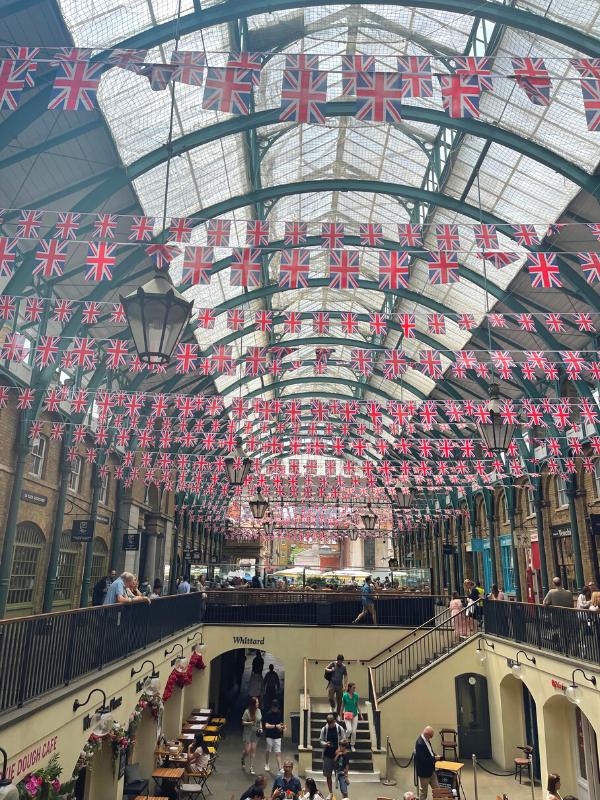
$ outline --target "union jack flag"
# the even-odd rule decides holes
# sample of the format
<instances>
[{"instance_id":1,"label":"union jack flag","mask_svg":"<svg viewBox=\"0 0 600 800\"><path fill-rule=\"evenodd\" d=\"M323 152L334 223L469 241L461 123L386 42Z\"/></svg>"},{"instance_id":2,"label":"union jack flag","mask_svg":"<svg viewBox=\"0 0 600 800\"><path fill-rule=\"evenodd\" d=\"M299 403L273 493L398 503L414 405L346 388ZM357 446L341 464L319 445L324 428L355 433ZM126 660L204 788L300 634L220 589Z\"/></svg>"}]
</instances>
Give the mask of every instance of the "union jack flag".
<instances>
[{"instance_id":1,"label":"union jack flag","mask_svg":"<svg viewBox=\"0 0 600 800\"><path fill-rule=\"evenodd\" d=\"M40 48L36 47L31 48L27 47L9 47L7 50L8 55L13 59L26 67L25 82L29 87L35 86L33 74L37 71L37 65L36 58L40 52Z\"/></svg>"},{"instance_id":2,"label":"union jack flag","mask_svg":"<svg viewBox=\"0 0 600 800\"><path fill-rule=\"evenodd\" d=\"M330 254L329 267L329 287L337 289L343 289L358 288L359 270L359 251L332 250Z\"/></svg>"},{"instance_id":3,"label":"union jack flag","mask_svg":"<svg viewBox=\"0 0 600 800\"><path fill-rule=\"evenodd\" d=\"M67 47L58 49L54 56L55 60L50 63L54 66L63 62L82 61L86 61L91 58L93 51L91 48Z\"/></svg>"},{"instance_id":4,"label":"union jack flag","mask_svg":"<svg viewBox=\"0 0 600 800\"><path fill-rule=\"evenodd\" d=\"M177 70L177 66L158 63L151 63L145 64L140 67L139 73L147 77L150 84L150 88L154 91L164 91L172 79Z\"/></svg>"},{"instance_id":5,"label":"union jack flag","mask_svg":"<svg viewBox=\"0 0 600 800\"><path fill-rule=\"evenodd\" d=\"M270 226L268 221L264 220L249 220L246 224L246 245L250 247L259 247L268 245L269 241Z\"/></svg>"},{"instance_id":6,"label":"union jack flag","mask_svg":"<svg viewBox=\"0 0 600 800\"><path fill-rule=\"evenodd\" d=\"M123 69L139 74L143 72L143 64L147 55L148 50L120 49L116 49L111 51L108 57L108 62Z\"/></svg>"},{"instance_id":7,"label":"union jack flag","mask_svg":"<svg viewBox=\"0 0 600 800\"><path fill-rule=\"evenodd\" d=\"M356 94L356 73L361 72L375 72L375 60L374 56L357 55L342 55L342 95L347 96Z\"/></svg>"},{"instance_id":8,"label":"union jack flag","mask_svg":"<svg viewBox=\"0 0 600 800\"><path fill-rule=\"evenodd\" d=\"M112 306L111 316L110 318L111 322L118 324L124 324L127 322L123 306L121 303L113 303Z\"/></svg>"},{"instance_id":9,"label":"union jack flag","mask_svg":"<svg viewBox=\"0 0 600 800\"><path fill-rule=\"evenodd\" d=\"M304 69L286 69L283 74L282 84L280 121L291 121L301 123L325 123L324 111L327 98L327 87L328 73L323 71Z\"/></svg>"},{"instance_id":10,"label":"union jack flag","mask_svg":"<svg viewBox=\"0 0 600 800\"><path fill-rule=\"evenodd\" d=\"M253 376L262 375L267 371L269 359L267 349L266 347L249 347L246 354L245 363L245 374Z\"/></svg>"},{"instance_id":11,"label":"union jack flag","mask_svg":"<svg viewBox=\"0 0 600 800\"><path fill-rule=\"evenodd\" d=\"M524 58L513 58L511 61L514 71L514 76L518 86L525 92L528 98L533 104L538 105L548 106L550 102L550 93L551 83L548 71L542 58L534 58L526 57Z\"/></svg>"},{"instance_id":12,"label":"union jack flag","mask_svg":"<svg viewBox=\"0 0 600 800\"><path fill-rule=\"evenodd\" d=\"M407 247L422 247L422 226L417 224L398 224L398 233L399 245Z\"/></svg>"},{"instance_id":13,"label":"union jack flag","mask_svg":"<svg viewBox=\"0 0 600 800\"><path fill-rule=\"evenodd\" d=\"M442 97L443 108L451 118L476 118L480 116L479 103L481 92L480 82L478 76L453 73L449 75L440 75L439 79Z\"/></svg>"},{"instance_id":14,"label":"union jack flag","mask_svg":"<svg viewBox=\"0 0 600 800\"><path fill-rule=\"evenodd\" d=\"M44 310L45 300L41 298L27 298L26 303L25 316L26 320L33 322L37 322L39 321Z\"/></svg>"},{"instance_id":15,"label":"union jack flag","mask_svg":"<svg viewBox=\"0 0 600 800\"><path fill-rule=\"evenodd\" d=\"M498 236L496 228L494 225L477 224L473 226L475 240L478 246L485 249L495 250L499 248Z\"/></svg>"},{"instance_id":16,"label":"union jack flag","mask_svg":"<svg viewBox=\"0 0 600 800\"><path fill-rule=\"evenodd\" d=\"M401 105L403 81L400 73L364 72L356 72L357 119L375 122L401 122Z\"/></svg>"},{"instance_id":17,"label":"union jack flag","mask_svg":"<svg viewBox=\"0 0 600 800\"><path fill-rule=\"evenodd\" d=\"M41 211L31 210L21 210L16 235L20 238L37 238L39 229L43 220L43 215Z\"/></svg>"},{"instance_id":18,"label":"union jack flag","mask_svg":"<svg viewBox=\"0 0 600 800\"><path fill-rule=\"evenodd\" d=\"M208 68L203 97L202 108L241 115L248 115L250 111L250 103L253 84L252 71L245 69L226 68Z\"/></svg>"},{"instance_id":19,"label":"union jack flag","mask_svg":"<svg viewBox=\"0 0 600 800\"><path fill-rule=\"evenodd\" d=\"M49 110L59 109L65 111L95 110L96 96L103 68L103 64L81 61L68 61L59 64L57 70L48 107Z\"/></svg>"},{"instance_id":20,"label":"union jack flag","mask_svg":"<svg viewBox=\"0 0 600 800\"><path fill-rule=\"evenodd\" d=\"M10 239L0 235L0 277L12 277L14 273L14 263L17 253L17 239Z\"/></svg>"},{"instance_id":21,"label":"union jack flag","mask_svg":"<svg viewBox=\"0 0 600 800\"><path fill-rule=\"evenodd\" d=\"M198 308L198 315L196 321L197 327L205 329L213 329L215 322L216 318L213 310L208 308Z\"/></svg>"},{"instance_id":22,"label":"union jack flag","mask_svg":"<svg viewBox=\"0 0 600 800\"><path fill-rule=\"evenodd\" d=\"M562 287L559 268L555 261L555 253L530 253L526 262L531 279L531 284L533 288L558 288Z\"/></svg>"},{"instance_id":23,"label":"union jack flag","mask_svg":"<svg viewBox=\"0 0 600 800\"><path fill-rule=\"evenodd\" d=\"M14 111L17 107L20 94L24 88L28 72L25 64L19 63L12 60L2 60L0 63L0 110L7 108Z\"/></svg>"},{"instance_id":24,"label":"union jack flag","mask_svg":"<svg viewBox=\"0 0 600 800\"><path fill-rule=\"evenodd\" d=\"M112 280L112 270L116 263L116 253L117 245L104 242L90 242L88 245L88 252L86 262L88 270L85 275L85 281L91 281Z\"/></svg>"},{"instance_id":25,"label":"union jack flag","mask_svg":"<svg viewBox=\"0 0 600 800\"><path fill-rule=\"evenodd\" d=\"M15 301L13 296L7 295L0 295L0 319L7 320L13 320L15 315L16 307Z\"/></svg>"},{"instance_id":26,"label":"union jack flag","mask_svg":"<svg viewBox=\"0 0 600 800\"><path fill-rule=\"evenodd\" d=\"M443 378L442 367L440 354L434 350L422 350L419 354L419 367L424 374L435 380Z\"/></svg>"},{"instance_id":27,"label":"union jack flag","mask_svg":"<svg viewBox=\"0 0 600 800\"><path fill-rule=\"evenodd\" d=\"M441 250L457 250L460 246L460 240L457 224L439 224L435 226L435 234L438 248Z\"/></svg>"},{"instance_id":28,"label":"union jack flag","mask_svg":"<svg viewBox=\"0 0 600 800\"><path fill-rule=\"evenodd\" d=\"M59 238L67 240L75 240L80 224L81 214L70 212L62 212L58 214L58 220L56 224L56 231L55 238Z\"/></svg>"},{"instance_id":29,"label":"union jack flag","mask_svg":"<svg viewBox=\"0 0 600 800\"><path fill-rule=\"evenodd\" d=\"M410 258L409 254L403 251L381 251L379 254L379 280L378 284L380 289L396 291L402 288L408 288Z\"/></svg>"},{"instance_id":30,"label":"union jack flag","mask_svg":"<svg viewBox=\"0 0 600 800\"><path fill-rule=\"evenodd\" d=\"M161 243L154 243L145 248L145 252L154 263L156 268L160 270L168 268L172 260L180 254L180 250L176 245Z\"/></svg>"},{"instance_id":31,"label":"union jack flag","mask_svg":"<svg viewBox=\"0 0 600 800\"><path fill-rule=\"evenodd\" d=\"M61 323L67 322L72 318L73 310L73 302L69 300L55 300L52 319Z\"/></svg>"},{"instance_id":32,"label":"union jack flag","mask_svg":"<svg viewBox=\"0 0 600 800\"><path fill-rule=\"evenodd\" d=\"M493 90L492 67L490 58L486 57L463 56L463 57L453 57L454 69L454 74L466 76L477 76L481 89Z\"/></svg>"},{"instance_id":33,"label":"union jack flag","mask_svg":"<svg viewBox=\"0 0 600 800\"><path fill-rule=\"evenodd\" d=\"M329 249L339 249L343 248L343 242L345 234L345 229L343 224L339 223L322 223L321 239L323 240L323 246Z\"/></svg>"},{"instance_id":34,"label":"union jack flag","mask_svg":"<svg viewBox=\"0 0 600 800\"><path fill-rule=\"evenodd\" d=\"M387 321L385 316L379 312L369 312L369 327L371 333L379 336L383 335L387 330Z\"/></svg>"},{"instance_id":35,"label":"union jack flag","mask_svg":"<svg viewBox=\"0 0 600 800\"><path fill-rule=\"evenodd\" d=\"M207 245L214 247L228 247L230 242L231 224L231 220L219 219L208 220L206 229L207 237Z\"/></svg>"},{"instance_id":36,"label":"union jack flag","mask_svg":"<svg viewBox=\"0 0 600 800\"><path fill-rule=\"evenodd\" d=\"M600 253L596 252L581 252L577 254L581 263L581 267L587 282L591 285L600 282Z\"/></svg>"},{"instance_id":37,"label":"union jack flag","mask_svg":"<svg viewBox=\"0 0 600 800\"><path fill-rule=\"evenodd\" d=\"M185 248L182 269L182 283L193 285L209 285L211 280L211 272L214 262L214 252L213 248L199 246L195 247L189 246Z\"/></svg>"},{"instance_id":38,"label":"union jack flag","mask_svg":"<svg viewBox=\"0 0 600 800\"><path fill-rule=\"evenodd\" d=\"M176 69L173 73L173 80L189 85L196 86L201 86L203 81L206 61L205 53L197 51L173 51L171 55L171 64L175 65Z\"/></svg>"},{"instance_id":39,"label":"union jack flag","mask_svg":"<svg viewBox=\"0 0 600 800\"><path fill-rule=\"evenodd\" d=\"M587 78L600 78L600 58L583 58L581 59L570 59L570 62L575 69L579 72L582 77Z\"/></svg>"},{"instance_id":40,"label":"union jack flag","mask_svg":"<svg viewBox=\"0 0 600 800\"><path fill-rule=\"evenodd\" d=\"M45 278L50 278L63 275L63 270L67 255L68 242L62 242L56 239L40 240L39 246L35 253L35 259L37 264L32 273L34 275L40 274Z\"/></svg>"},{"instance_id":41,"label":"union jack flag","mask_svg":"<svg viewBox=\"0 0 600 800\"><path fill-rule=\"evenodd\" d=\"M446 332L446 328L445 317L441 314L434 312L427 314L427 324L429 332L435 335L442 335Z\"/></svg>"},{"instance_id":42,"label":"union jack flag","mask_svg":"<svg viewBox=\"0 0 600 800\"><path fill-rule=\"evenodd\" d=\"M244 327L245 321L245 313L243 309L230 309L227 313L226 327L230 330L235 331L239 331Z\"/></svg>"},{"instance_id":43,"label":"union jack flag","mask_svg":"<svg viewBox=\"0 0 600 800\"><path fill-rule=\"evenodd\" d=\"M528 224L517 224L508 226L509 232L511 232L517 242L524 247L532 247L540 244L540 240L534 225Z\"/></svg>"},{"instance_id":44,"label":"union jack flag","mask_svg":"<svg viewBox=\"0 0 600 800\"><path fill-rule=\"evenodd\" d=\"M288 246L298 246L306 242L308 231L307 223L301 222L284 222L284 244Z\"/></svg>"},{"instance_id":45,"label":"union jack flag","mask_svg":"<svg viewBox=\"0 0 600 800\"><path fill-rule=\"evenodd\" d=\"M229 55L226 65L227 68L234 68L240 70L248 70L250 73L251 81L254 86L258 86L260 82L260 77L263 64L263 54L259 52L258 53L246 52L239 52L235 53L231 52Z\"/></svg>"},{"instance_id":46,"label":"union jack flag","mask_svg":"<svg viewBox=\"0 0 600 800\"><path fill-rule=\"evenodd\" d=\"M580 83L587 126L589 131L596 131L600 130L600 78L588 79L581 79Z\"/></svg>"},{"instance_id":47,"label":"union jack flag","mask_svg":"<svg viewBox=\"0 0 600 800\"><path fill-rule=\"evenodd\" d=\"M515 253L502 251L490 251L484 250L476 252L476 256L482 260L489 261L495 268L500 269L518 260L519 255Z\"/></svg>"},{"instance_id":48,"label":"union jack flag","mask_svg":"<svg viewBox=\"0 0 600 800\"><path fill-rule=\"evenodd\" d=\"M329 333L330 325L330 314L326 312L314 312L312 316L313 316L313 331L318 335L323 335Z\"/></svg>"},{"instance_id":49,"label":"union jack flag","mask_svg":"<svg viewBox=\"0 0 600 800\"><path fill-rule=\"evenodd\" d=\"M368 223L364 224L360 224L359 229L360 243L365 246L376 247L383 243L383 231L382 224L378 223Z\"/></svg>"},{"instance_id":50,"label":"union jack flag","mask_svg":"<svg viewBox=\"0 0 600 800\"><path fill-rule=\"evenodd\" d=\"M93 232L92 234L94 238L108 238L113 239L118 225L118 219L117 215L111 214L98 214L98 218L94 223Z\"/></svg>"},{"instance_id":51,"label":"union jack flag","mask_svg":"<svg viewBox=\"0 0 600 800\"><path fill-rule=\"evenodd\" d=\"M457 258L454 253L447 251L432 251L427 254L429 277L429 283L433 285L443 285L455 283L459 281L459 266Z\"/></svg>"},{"instance_id":52,"label":"union jack flag","mask_svg":"<svg viewBox=\"0 0 600 800\"><path fill-rule=\"evenodd\" d=\"M341 312L341 328L344 333L350 336L357 332L359 326L358 323L358 318L357 314L350 312Z\"/></svg>"},{"instance_id":53,"label":"union jack flag","mask_svg":"<svg viewBox=\"0 0 600 800\"><path fill-rule=\"evenodd\" d=\"M82 323L86 325L92 325L97 323L100 313L100 303L93 301L88 301L84 303L84 308L82 312Z\"/></svg>"},{"instance_id":54,"label":"union jack flag","mask_svg":"<svg viewBox=\"0 0 600 800\"><path fill-rule=\"evenodd\" d=\"M278 284L281 288L288 289L306 288L308 285L308 281L310 270L310 251L307 249L294 249L292 250L284 250L281 254L279 278Z\"/></svg>"},{"instance_id":55,"label":"union jack flag","mask_svg":"<svg viewBox=\"0 0 600 800\"><path fill-rule=\"evenodd\" d=\"M261 251L257 249L245 248L235 248L232 253L232 260L230 268L230 286L250 287L254 288L259 287L261 282L262 262Z\"/></svg>"},{"instance_id":56,"label":"union jack flag","mask_svg":"<svg viewBox=\"0 0 600 800\"><path fill-rule=\"evenodd\" d=\"M388 379L395 378L406 373L407 369L407 358L401 350L392 349L388 349L384 351L383 361L382 364L384 376Z\"/></svg>"},{"instance_id":57,"label":"union jack flag","mask_svg":"<svg viewBox=\"0 0 600 800\"><path fill-rule=\"evenodd\" d=\"M285 69L295 69L304 70L319 69L319 56L313 54L299 53L297 54L290 54L286 55L285 64Z\"/></svg>"},{"instance_id":58,"label":"union jack flag","mask_svg":"<svg viewBox=\"0 0 600 800\"><path fill-rule=\"evenodd\" d=\"M212 374L219 373L231 375L235 373L235 369L232 352L232 347L225 345L212 345L209 351L208 357Z\"/></svg>"},{"instance_id":59,"label":"union jack flag","mask_svg":"<svg viewBox=\"0 0 600 800\"><path fill-rule=\"evenodd\" d=\"M284 332L289 333L295 334L301 332L302 324L302 319L301 315L297 312L287 312L284 316Z\"/></svg>"},{"instance_id":60,"label":"union jack flag","mask_svg":"<svg viewBox=\"0 0 600 800\"><path fill-rule=\"evenodd\" d=\"M397 66L402 78L403 97L407 98L426 97L433 97L433 87L430 56L405 56L397 58Z\"/></svg>"},{"instance_id":61,"label":"union jack flag","mask_svg":"<svg viewBox=\"0 0 600 800\"><path fill-rule=\"evenodd\" d=\"M178 242L189 242L191 237L192 228L188 219L184 217L180 217L178 218L172 218L170 223L169 232L169 239Z\"/></svg>"},{"instance_id":62,"label":"union jack flag","mask_svg":"<svg viewBox=\"0 0 600 800\"><path fill-rule=\"evenodd\" d=\"M374 370L373 355L372 350L365 350L357 348L352 348L350 356L350 366L358 373L366 377L371 376Z\"/></svg>"},{"instance_id":63,"label":"union jack flag","mask_svg":"<svg viewBox=\"0 0 600 800\"><path fill-rule=\"evenodd\" d=\"M128 238L131 241L147 241L151 240L153 230L155 222L155 217L139 216L135 216L131 218L133 219Z\"/></svg>"},{"instance_id":64,"label":"union jack flag","mask_svg":"<svg viewBox=\"0 0 600 800\"><path fill-rule=\"evenodd\" d=\"M255 324L260 332L271 332L273 328L273 311L261 310L256 312L255 313Z\"/></svg>"}]
</instances>

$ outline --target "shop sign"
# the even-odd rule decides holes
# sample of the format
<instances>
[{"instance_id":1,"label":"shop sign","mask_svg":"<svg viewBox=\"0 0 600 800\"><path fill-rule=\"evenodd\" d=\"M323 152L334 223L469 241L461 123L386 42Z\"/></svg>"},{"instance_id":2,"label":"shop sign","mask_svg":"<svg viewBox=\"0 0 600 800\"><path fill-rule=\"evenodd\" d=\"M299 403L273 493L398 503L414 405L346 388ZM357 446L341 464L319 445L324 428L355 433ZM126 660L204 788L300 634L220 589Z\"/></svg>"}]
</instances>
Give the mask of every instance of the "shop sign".
<instances>
[{"instance_id":1,"label":"shop sign","mask_svg":"<svg viewBox=\"0 0 600 800\"><path fill-rule=\"evenodd\" d=\"M239 645L252 646L265 645L265 640L264 636L261 638L253 638L245 636L232 636L233 644Z\"/></svg>"},{"instance_id":2,"label":"shop sign","mask_svg":"<svg viewBox=\"0 0 600 800\"><path fill-rule=\"evenodd\" d=\"M71 537L71 542L92 542L94 531L94 521L90 519L86 520L74 520L72 524Z\"/></svg>"},{"instance_id":3,"label":"shop sign","mask_svg":"<svg viewBox=\"0 0 600 800\"><path fill-rule=\"evenodd\" d=\"M571 530L570 526L551 526L551 533L553 538L566 538L571 537Z\"/></svg>"},{"instance_id":4,"label":"shop sign","mask_svg":"<svg viewBox=\"0 0 600 800\"><path fill-rule=\"evenodd\" d=\"M39 744L34 746L25 752L8 765L6 777L12 782L15 783L24 775L41 766L57 751L58 736L53 736Z\"/></svg>"},{"instance_id":5,"label":"shop sign","mask_svg":"<svg viewBox=\"0 0 600 800\"><path fill-rule=\"evenodd\" d=\"M28 503L39 506L46 506L48 501L47 496L37 494L28 490L23 489L21 492L21 500Z\"/></svg>"},{"instance_id":6,"label":"shop sign","mask_svg":"<svg viewBox=\"0 0 600 800\"><path fill-rule=\"evenodd\" d=\"M567 687L566 685L559 681L555 679L552 679L551 682L552 687L561 691L566 691Z\"/></svg>"},{"instance_id":7,"label":"shop sign","mask_svg":"<svg viewBox=\"0 0 600 800\"><path fill-rule=\"evenodd\" d=\"M125 533L123 536L122 545L122 549L125 551L138 551L140 546L140 533Z\"/></svg>"},{"instance_id":8,"label":"shop sign","mask_svg":"<svg viewBox=\"0 0 600 800\"><path fill-rule=\"evenodd\" d=\"M101 514L97 514L97 519L98 523L105 525L109 525L111 520L109 516Z\"/></svg>"}]
</instances>

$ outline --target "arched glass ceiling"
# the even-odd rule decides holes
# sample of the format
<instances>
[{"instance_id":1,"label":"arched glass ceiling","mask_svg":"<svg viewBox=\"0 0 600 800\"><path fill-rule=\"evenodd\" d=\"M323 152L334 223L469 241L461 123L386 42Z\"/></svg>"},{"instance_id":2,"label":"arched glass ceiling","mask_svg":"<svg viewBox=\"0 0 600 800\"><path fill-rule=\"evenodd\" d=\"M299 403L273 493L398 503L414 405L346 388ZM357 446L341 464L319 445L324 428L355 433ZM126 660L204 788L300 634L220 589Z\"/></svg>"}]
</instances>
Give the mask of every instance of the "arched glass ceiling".
<instances>
[{"instance_id":1,"label":"arched glass ceiling","mask_svg":"<svg viewBox=\"0 0 600 800\"><path fill-rule=\"evenodd\" d=\"M397 126L362 123L351 117L328 117L325 126L270 124L251 133L231 134L190 150L173 160L167 217L188 215L232 197L263 187L313 180L363 178L430 189L464 201L508 221L538 224L540 235L577 194L580 186L532 157L479 137L408 119ZM244 50L275 51L265 68L254 100L257 111L278 107L284 53L319 53L324 69L338 69L340 53L376 54L395 67L395 55L428 53L442 58L455 53L494 54L506 74L512 56L543 55L554 79L553 98L549 107L533 106L511 80L498 79L494 93L485 93L481 100L481 121L517 134L593 174L600 159L600 139L587 132L576 77L567 59L578 54L555 41L445 10L378 5L338 5L261 13L248 19ZM510 284L522 265L525 253L512 265L501 270L490 268L485 280L494 293L486 297L482 268L468 228L461 227L461 262L478 280L464 280L456 286L430 286L424 261L414 258L410 283L413 299L392 299L386 310L415 314L418 338L404 341L397 330L390 330L380 346L401 347L414 359L425 346L449 351L465 346L470 336L447 318L445 335L433 336L427 330L426 303L429 299L456 311L471 310L478 320ZM471 225L476 219L425 204L418 208L398 198L372 192L323 191L285 196L265 209L253 203L225 215L237 220L233 244L243 244L243 220L267 213L280 238L284 220L344 222L355 235L357 222L382 221L386 238L396 239L396 223L412 221ZM104 75L98 97L125 166L131 164L165 144L170 112L169 92L153 92L145 79L115 68ZM98 48L115 46L124 39L173 19L177 0L102 1L59 0L76 44ZM254 312L269 306L277 316L289 311L345 310L363 314L383 309L384 294L363 289L342 292L312 285L307 289L274 294L245 304L246 324L253 322ZM201 90L177 83L174 137L178 138L229 119L231 115L201 110ZM556 1L518 3L518 7L593 35L597 32L598 4ZM240 28L232 22L183 35L179 48L221 53L209 56L210 63L223 63L226 51L240 49ZM166 166L162 163L136 176L132 183L147 214L161 218ZM401 386L374 374L363 389L370 398L369 386L406 399L431 392L435 382L410 368ZM240 297L241 289L230 286L227 269L214 276L211 285L187 290L198 307L215 307ZM253 330L233 341L234 355L239 358L248 346L265 346L273 342L269 335ZM230 334L223 313L212 330L197 329L197 339L203 347ZM373 281L377 276L377 254L366 249L361 252L361 277ZM349 374L348 367L330 367L331 389L347 395L356 391L334 381ZM148 61L169 61L174 41L163 41L148 54ZM327 255L318 249L313 252L312 272L315 277L327 276ZM252 181L249 160L252 146L266 147L258 175ZM339 324L332 320L331 336L340 337L334 357L346 361L350 350L341 339ZM267 376L243 384L243 394L276 383ZM339 74L331 73L328 100L341 100ZM414 107L441 109L437 86L433 100L408 100ZM237 379L219 375L215 380L218 391L232 385ZM272 283L277 275L279 254L272 256L268 266ZM355 337L370 341L368 323L363 320ZM314 359L314 346L302 344L297 355ZM182 17L194 13L194 0L182 0ZM193 230L192 243L204 243L203 226ZM291 346L293 338L278 328L275 335ZM295 371L294 376L310 377L311 367ZM424 244L435 250L434 237L428 232ZM180 274L180 263L171 268L176 281ZM283 397L294 393L291 386L281 389ZM501 237L501 246L517 247ZM218 5L203 1L203 10ZM511 295L503 299L510 308Z\"/></svg>"}]
</instances>

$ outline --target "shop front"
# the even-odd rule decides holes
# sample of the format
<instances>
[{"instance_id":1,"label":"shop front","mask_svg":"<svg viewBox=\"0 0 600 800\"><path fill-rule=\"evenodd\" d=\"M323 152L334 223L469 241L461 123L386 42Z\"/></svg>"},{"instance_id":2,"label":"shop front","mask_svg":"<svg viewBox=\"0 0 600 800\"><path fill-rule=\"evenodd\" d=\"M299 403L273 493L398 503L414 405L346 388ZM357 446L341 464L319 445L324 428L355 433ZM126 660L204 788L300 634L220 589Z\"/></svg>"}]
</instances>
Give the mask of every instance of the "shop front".
<instances>
[{"instance_id":1,"label":"shop front","mask_svg":"<svg viewBox=\"0 0 600 800\"><path fill-rule=\"evenodd\" d=\"M551 526L551 532L554 564L555 564L558 575L561 579L563 586L574 591L578 589L575 578L575 573L572 543L572 532L569 524Z\"/></svg>"}]
</instances>

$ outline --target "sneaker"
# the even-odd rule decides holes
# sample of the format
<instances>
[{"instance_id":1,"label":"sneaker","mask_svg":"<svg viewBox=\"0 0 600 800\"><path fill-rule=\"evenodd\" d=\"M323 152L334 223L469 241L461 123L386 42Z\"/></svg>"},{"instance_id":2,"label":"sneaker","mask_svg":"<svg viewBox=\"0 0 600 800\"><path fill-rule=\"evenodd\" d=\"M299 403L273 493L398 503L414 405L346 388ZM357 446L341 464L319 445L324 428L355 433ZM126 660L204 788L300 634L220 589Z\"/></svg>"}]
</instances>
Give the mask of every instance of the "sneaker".
<instances>
[{"instance_id":1,"label":"sneaker","mask_svg":"<svg viewBox=\"0 0 600 800\"><path fill-rule=\"evenodd\" d=\"M249 771L251 775L254 775L255 774L255 770L253 766L251 766Z\"/></svg>"},{"instance_id":2,"label":"sneaker","mask_svg":"<svg viewBox=\"0 0 600 800\"><path fill-rule=\"evenodd\" d=\"M355 746L351 746L351 752L355 752L355 748L356 750Z\"/></svg>"},{"instance_id":3,"label":"sneaker","mask_svg":"<svg viewBox=\"0 0 600 800\"><path fill-rule=\"evenodd\" d=\"M265 765L264 770L265 772L270 773L270 767L267 765Z\"/></svg>"}]
</instances>

